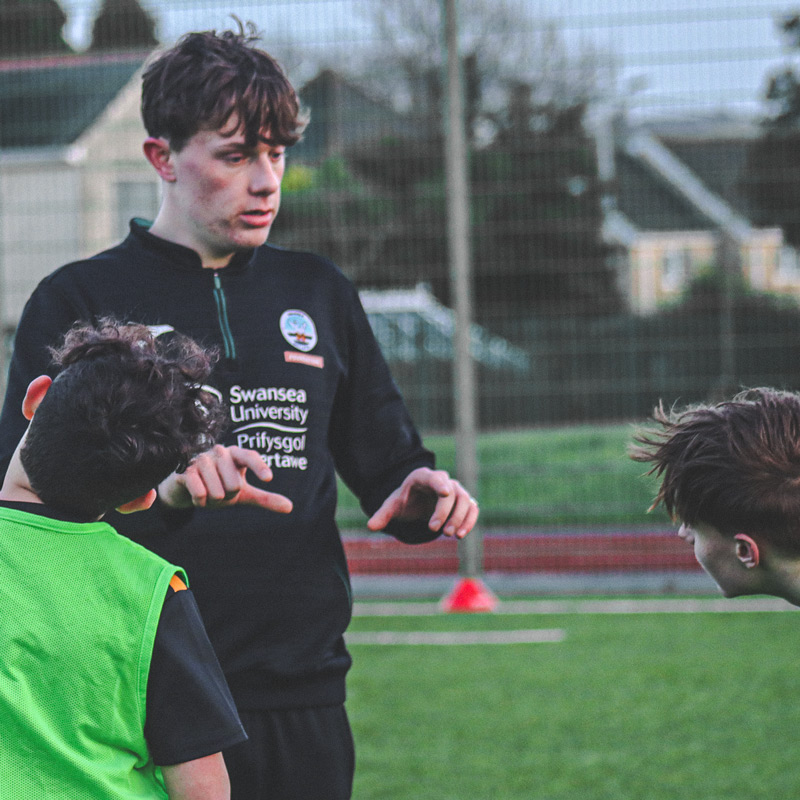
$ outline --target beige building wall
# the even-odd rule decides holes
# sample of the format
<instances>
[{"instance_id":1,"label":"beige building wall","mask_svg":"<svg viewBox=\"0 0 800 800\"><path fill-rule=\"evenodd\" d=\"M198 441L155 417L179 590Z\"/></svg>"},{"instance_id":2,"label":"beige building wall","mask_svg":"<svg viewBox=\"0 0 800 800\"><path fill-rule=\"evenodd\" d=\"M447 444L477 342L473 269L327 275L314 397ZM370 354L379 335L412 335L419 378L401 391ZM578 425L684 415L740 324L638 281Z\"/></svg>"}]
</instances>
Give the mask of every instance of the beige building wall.
<instances>
[{"instance_id":1,"label":"beige building wall","mask_svg":"<svg viewBox=\"0 0 800 800\"><path fill-rule=\"evenodd\" d=\"M40 280L61 264L78 257L80 252L81 216L81 181L80 170L63 159L52 161L31 158L0 161L0 285L2 322L7 326L16 324L26 300Z\"/></svg>"},{"instance_id":2,"label":"beige building wall","mask_svg":"<svg viewBox=\"0 0 800 800\"><path fill-rule=\"evenodd\" d=\"M138 72L88 132L75 143L80 152L82 168L82 188L84 201L81 249L84 256L91 255L116 243L127 234L127 224L130 217L139 216L152 219L157 209L159 194L159 182L155 172L144 157L142 147L146 134L140 118L139 106L140 94L140 76Z\"/></svg>"},{"instance_id":3,"label":"beige building wall","mask_svg":"<svg viewBox=\"0 0 800 800\"><path fill-rule=\"evenodd\" d=\"M762 291L791 296L800 300L800 264L797 251L785 243L782 230L778 228L755 231L745 250L743 258L743 267L746 279L753 288Z\"/></svg>"},{"instance_id":4,"label":"beige building wall","mask_svg":"<svg viewBox=\"0 0 800 800\"><path fill-rule=\"evenodd\" d=\"M631 309L639 314L651 314L664 304L677 299L696 275L716 262L718 237L713 231L641 233L629 251L631 279ZM786 295L800 301L800 259L795 249L785 246L781 229L753 229L741 248L741 261L744 280L755 291Z\"/></svg>"},{"instance_id":5,"label":"beige building wall","mask_svg":"<svg viewBox=\"0 0 800 800\"><path fill-rule=\"evenodd\" d=\"M678 297L698 271L713 262L717 238L712 232L676 231L672 232L650 232L640 234L630 250L633 291L631 297L631 307L634 312L640 314L652 313L665 303Z\"/></svg>"}]
</instances>

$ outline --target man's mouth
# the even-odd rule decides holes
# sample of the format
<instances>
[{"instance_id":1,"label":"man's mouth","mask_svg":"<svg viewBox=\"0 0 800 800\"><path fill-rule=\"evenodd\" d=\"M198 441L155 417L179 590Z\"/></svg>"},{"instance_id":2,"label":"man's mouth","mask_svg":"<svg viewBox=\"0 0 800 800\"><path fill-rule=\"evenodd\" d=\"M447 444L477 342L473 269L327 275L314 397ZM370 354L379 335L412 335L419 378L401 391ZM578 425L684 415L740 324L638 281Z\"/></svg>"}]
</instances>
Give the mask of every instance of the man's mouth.
<instances>
[{"instance_id":1,"label":"man's mouth","mask_svg":"<svg viewBox=\"0 0 800 800\"><path fill-rule=\"evenodd\" d=\"M266 209L249 209L241 214L241 218L247 223L256 227L261 227L267 225L271 222L273 215L272 210Z\"/></svg>"}]
</instances>

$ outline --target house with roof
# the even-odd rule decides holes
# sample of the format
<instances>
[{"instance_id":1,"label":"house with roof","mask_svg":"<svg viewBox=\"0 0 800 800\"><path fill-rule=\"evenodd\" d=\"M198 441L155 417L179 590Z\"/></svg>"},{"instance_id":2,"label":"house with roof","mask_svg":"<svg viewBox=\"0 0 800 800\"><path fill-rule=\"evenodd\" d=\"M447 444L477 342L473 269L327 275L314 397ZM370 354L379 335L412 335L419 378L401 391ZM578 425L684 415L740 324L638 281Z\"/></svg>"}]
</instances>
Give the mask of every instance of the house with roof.
<instances>
[{"instance_id":1,"label":"house with roof","mask_svg":"<svg viewBox=\"0 0 800 800\"><path fill-rule=\"evenodd\" d=\"M750 147L761 133L757 121L721 116L662 120L633 125L623 118L608 117L594 128L601 181L608 187L603 206L603 237L612 248L619 289L629 309L638 314L650 314L664 304L678 299L695 276L719 264L722 254L729 262L734 251L736 263L727 266L741 271L745 282L755 290L800 298L800 276L797 254L786 243L780 227L754 225L754 214L743 186ZM313 123L292 153L293 161L315 164L332 155L347 154L388 137L419 138L418 124L365 93L361 88L331 70L325 70L300 90L301 101L310 109Z\"/></svg>"},{"instance_id":2,"label":"house with roof","mask_svg":"<svg viewBox=\"0 0 800 800\"><path fill-rule=\"evenodd\" d=\"M597 129L600 177L614 190L606 197L603 233L607 242L615 247L620 287L634 313L646 314L679 297L695 276L727 259L723 267L740 270L745 283L754 290L800 298L800 271L796 251L787 245L780 227L758 227L751 222L753 211L744 188L748 151L759 132L756 121L718 118L652 122L631 127L617 119L615 129Z\"/></svg>"},{"instance_id":3,"label":"house with roof","mask_svg":"<svg viewBox=\"0 0 800 800\"><path fill-rule=\"evenodd\" d=\"M15 327L25 301L39 280L61 264L97 252L123 237L132 216L153 216L158 208L158 178L142 156L141 147L145 134L139 115L139 72L146 56L142 50L44 56L0 60L0 298L0 318L6 331Z\"/></svg>"},{"instance_id":4,"label":"house with roof","mask_svg":"<svg viewBox=\"0 0 800 800\"><path fill-rule=\"evenodd\" d=\"M25 301L40 280L59 265L97 252L126 236L131 217L153 218L158 209L159 180L142 155L141 145L146 135L139 116L140 70L148 52L137 50L61 54L0 60L0 308L0 320L6 330L14 329ZM303 104L311 110L313 122L293 154L295 162L316 163L353 145L411 131L404 119L337 74L326 69L300 90Z\"/></svg>"},{"instance_id":5,"label":"house with roof","mask_svg":"<svg viewBox=\"0 0 800 800\"><path fill-rule=\"evenodd\" d=\"M139 117L139 79L146 52L141 49L0 59L0 320L6 330L13 329L27 297L40 279L60 264L97 252L124 237L131 216L154 217L159 201L159 180L140 152L145 133ZM619 285L630 309L644 315L679 297L693 277L719 260L723 242L733 242L738 256L736 265L752 288L800 298L800 273L796 252L786 244L780 227L755 227L742 183L749 145L760 132L755 122L725 119L675 120L634 126L610 118L595 129L600 177L609 189L605 197L603 236L614 248ZM303 104L311 110L313 123L293 152L293 161L311 163L393 136L412 137L419 134L413 123L333 71L325 70L299 90Z\"/></svg>"}]
</instances>

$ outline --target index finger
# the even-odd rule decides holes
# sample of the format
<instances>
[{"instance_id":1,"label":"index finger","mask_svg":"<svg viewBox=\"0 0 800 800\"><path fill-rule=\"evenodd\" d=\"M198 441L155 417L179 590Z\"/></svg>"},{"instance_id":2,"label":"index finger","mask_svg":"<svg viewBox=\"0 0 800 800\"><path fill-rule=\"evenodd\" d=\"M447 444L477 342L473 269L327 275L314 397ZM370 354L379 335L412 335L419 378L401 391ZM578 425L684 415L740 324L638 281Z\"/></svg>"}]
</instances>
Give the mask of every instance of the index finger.
<instances>
[{"instance_id":1,"label":"index finger","mask_svg":"<svg viewBox=\"0 0 800 800\"><path fill-rule=\"evenodd\" d=\"M433 531L439 531L448 519L456 502L456 493L452 487L447 491L437 491L439 498L436 503L434 512L429 521L429 528Z\"/></svg>"},{"instance_id":2,"label":"index finger","mask_svg":"<svg viewBox=\"0 0 800 800\"><path fill-rule=\"evenodd\" d=\"M237 467L242 467L250 469L261 481L271 481L273 476L271 469L267 465L259 452L254 450L241 448L237 446L231 446L229 449L230 454Z\"/></svg>"},{"instance_id":3,"label":"index finger","mask_svg":"<svg viewBox=\"0 0 800 800\"><path fill-rule=\"evenodd\" d=\"M254 505L274 512L286 514L290 513L293 509L292 501L284 495L265 491L257 488L249 484L245 484L239 498L239 502L248 505Z\"/></svg>"}]
</instances>

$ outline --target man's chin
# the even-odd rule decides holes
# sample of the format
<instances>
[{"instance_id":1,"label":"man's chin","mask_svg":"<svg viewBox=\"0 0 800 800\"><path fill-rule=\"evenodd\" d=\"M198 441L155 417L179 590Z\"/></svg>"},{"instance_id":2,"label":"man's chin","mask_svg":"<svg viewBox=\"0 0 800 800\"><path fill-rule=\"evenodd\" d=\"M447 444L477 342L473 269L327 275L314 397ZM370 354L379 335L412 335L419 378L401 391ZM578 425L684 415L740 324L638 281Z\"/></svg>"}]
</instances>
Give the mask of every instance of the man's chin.
<instances>
[{"instance_id":1,"label":"man's chin","mask_svg":"<svg viewBox=\"0 0 800 800\"><path fill-rule=\"evenodd\" d=\"M255 227L245 230L241 238L245 240L249 243L247 246L258 246L265 243L271 231L271 225L260 227Z\"/></svg>"},{"instance_id":2,"label":"man's chin","mask_svg":"<svg viewBox=\"0 0 800 800\"><path fill-rule=\"evenodd\" d=\"M229 230L229 236L235 246L242 249L261 245L266 241L271 231L273 221L271 218L267 224L250 225L241 220Z\"/></svg>"}]
</instances>

